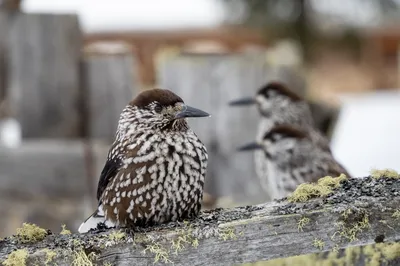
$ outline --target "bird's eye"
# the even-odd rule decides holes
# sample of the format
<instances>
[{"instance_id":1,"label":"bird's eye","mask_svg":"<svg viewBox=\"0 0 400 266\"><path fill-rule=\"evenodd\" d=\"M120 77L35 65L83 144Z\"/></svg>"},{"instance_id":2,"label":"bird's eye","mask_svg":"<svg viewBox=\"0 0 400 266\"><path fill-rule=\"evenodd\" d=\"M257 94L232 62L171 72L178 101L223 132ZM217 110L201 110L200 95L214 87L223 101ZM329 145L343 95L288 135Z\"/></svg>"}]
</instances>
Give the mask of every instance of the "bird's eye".
<instances>
[{"instance_id":1,"label":"bird's eye","mask_svg":"<svg viewBox=\"0 0 400 266\"><path fill-rule=\"evenodd\" d=\"M158 104L157 105L156 104L154 108L155 112L160 113L162 110L162 106Z\"/></svg>"}]
</instances>

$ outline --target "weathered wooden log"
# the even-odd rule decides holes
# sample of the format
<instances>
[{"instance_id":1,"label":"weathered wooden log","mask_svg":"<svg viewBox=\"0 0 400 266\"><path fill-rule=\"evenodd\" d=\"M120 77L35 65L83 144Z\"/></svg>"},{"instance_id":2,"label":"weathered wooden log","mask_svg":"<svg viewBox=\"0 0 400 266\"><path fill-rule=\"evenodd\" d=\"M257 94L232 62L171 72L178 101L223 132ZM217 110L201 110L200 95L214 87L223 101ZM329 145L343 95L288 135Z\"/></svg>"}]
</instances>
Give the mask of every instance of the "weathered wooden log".
<instances>
[{"instance_id":1,"label":"weathered wooden log","mask_svg":"<svg viewBox=\"0 0 400 266\"><path fill-rule=\"evenodd\" d=\"M79 80L79 65L81 49L81 34L77 15L47 14L27 14L19 13L14 16L12 26L9 30L8 39L9 52L8 61L8 94L11 108L16 112L16 118L21 122L23 138L70 138L82 136L80 120L80 112L81 94Z\"/></svg>"},{"instance_id":2,"label":"weathered wooden log","mask_svg":"<svg viewBox=\"0 0 400 266\"><path fill-rule=\"evenodd\" d=\"M8 263L17 258L22 258L29 265L33 265L37 262L49 261L49 265L93 265L149 265L153 264L196 265L229 265L327 251L337 251L344 248L379 243L390 243L400 240L399 210L400 194L400 181L399 176L391 178L381 176L350 179L339 179L325 178L317 186L306 186L296 192L295 196L272 203L229 209L218 209L204 212L196 219L181 223L172 223L151 228L137 229L133 232L109 230L79 234L65 235L51 234L47 236L45 232L33 234L18 235L7 238L0 242L0 260L7 260ZM44 239L34 243L22 243L33 239L35 235ZM396 259L399 253L392 253L381 259ZM326 194L322 197L308 199L319 193ZM305 201L299 202L290 202L301 199Z\"/></svg>"}]
</instances>

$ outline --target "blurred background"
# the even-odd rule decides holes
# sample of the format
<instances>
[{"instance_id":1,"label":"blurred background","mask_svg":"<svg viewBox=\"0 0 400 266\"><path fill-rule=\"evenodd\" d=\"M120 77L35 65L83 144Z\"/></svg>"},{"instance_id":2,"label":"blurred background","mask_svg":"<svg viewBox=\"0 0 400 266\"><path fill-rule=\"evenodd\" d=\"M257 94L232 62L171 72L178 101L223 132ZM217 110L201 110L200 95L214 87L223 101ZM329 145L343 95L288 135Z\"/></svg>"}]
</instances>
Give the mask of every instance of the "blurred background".
<instances>
[{"instance_id":1,"label":"blurred background","mask_svg":"<svg viewBox=\"0 0 400 266\"><path fill-rule=\"evenodd\" d=\"M58 233L63 223L74 232L96 206L95 195L98 178L114 135L120 111L140 91L156 86L173 90L189 104L211 113L212 118L190 121L193 128L207 147L210 161L208 170L204 208L225 207L259 203L269 200L261 190L254 169L253 155L247 153L236 153L235 148L255 138L259 118L256 108L231 108L227 102L245 96L251 96L267 81L278 78L310 102L318 127L330 138L334 155L354 176L363 177L373 168L392 168L400 171L400 96L399 92L400 72L400 0L394 0L167 0L121 0L107 1L85 0L0 0L0 237L11 234L24 222L32 222Z\"/></svg>"}]
</instances>

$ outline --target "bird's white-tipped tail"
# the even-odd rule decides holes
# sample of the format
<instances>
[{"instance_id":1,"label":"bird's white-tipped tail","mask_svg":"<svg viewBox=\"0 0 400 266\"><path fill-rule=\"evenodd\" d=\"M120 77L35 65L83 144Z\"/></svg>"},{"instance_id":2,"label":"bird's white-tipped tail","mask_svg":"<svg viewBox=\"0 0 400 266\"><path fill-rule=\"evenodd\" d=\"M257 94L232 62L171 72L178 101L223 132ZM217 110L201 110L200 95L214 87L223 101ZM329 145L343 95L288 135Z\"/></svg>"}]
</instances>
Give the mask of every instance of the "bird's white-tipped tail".
<instances>
[{"instance_id":1,"label":"bird's white-tipped tail","mask_svg":"<svg viewBox=\"0 0 400 266\"><path fill-rule=\"evenodd\" d=\"M104 223L104 224L107 228L111 228L115 226L112 222L108 221L105 219L102 205L100 205L96 211L81 224L78 230L79 233L87 233L89 230L97 228L99 224Z\"/></svg>"}]
</instances>

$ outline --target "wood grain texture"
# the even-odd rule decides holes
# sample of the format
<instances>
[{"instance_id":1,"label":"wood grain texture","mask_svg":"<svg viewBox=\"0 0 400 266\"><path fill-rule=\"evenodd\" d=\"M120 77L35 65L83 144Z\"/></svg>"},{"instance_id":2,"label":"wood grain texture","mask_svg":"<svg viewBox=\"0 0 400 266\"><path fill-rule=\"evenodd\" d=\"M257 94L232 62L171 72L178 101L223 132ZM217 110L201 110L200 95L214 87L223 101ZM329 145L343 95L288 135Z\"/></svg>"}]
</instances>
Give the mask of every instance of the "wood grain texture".
<instances>
[{"instance_id":1,"label":"wood grain texture","mask_svg":"<svg viewBox=\"0 0 400 266\"><path fill-rule=\"evenodd\" d=\"M9 34L9 45L10 49L9 62L9 73L10 103L18 118L21 123L24 138L71 138L81 136L79 102L80 104L79 71L79 66L81 43L81 35L77 15L27 14L20 13L15 15L13 24Z\"/></svg>"},{"instance_id":2,"label":"wood grain texture","mask_svg":"<svg viewBox=\"0 0 400 266\"><path fill-rule=\"evenodd\" d=\"M87 254L94 252L96 256L95 263L102 266L106 263L113 265L152 265L158 257L157 265L173 264L178 265L232 265L304 254L336 250L352 246L368 245L380 241L387 243L400 240L400 228L397 220L393 215L398 208L400 180L387 179L383 180L365 178L360 180L348 181L341 184L340 188L327 197L310 200L304 203L291 204L285 201L268 203L255 206L241 207L230 209L220 209L204 212L196 219L187 223L173 223L153 228L142 229L137 232L133 232L134 238L129 234L118 240L112 238L113 230L103 232L64 236L55 234L47 236L44 240L33 244L20 244L17 240L8 238L0 242L0 260L5 259L12 250L26 248L29 253L27 265L34 265L35 261L45 260L45 254L40 253L43 248L53 248L58 255L53 262L58 265L70 265L77 260L76 252L80 250ZM310 220L299 228L299 221L305 218ZM347 238L349 232L355 233L353 238ZM316 245L314 241L320 241L323 245ZM348 231L356 226L358 230Z\"/></svg>"},{"instance_id":3,"label":"wood grain texture","mask_svg":"<svg viewBox=\"0 0 400 266\"><path fill-rule=\"evenodd\" d=\"M85 57L85 79L86 100L88 110L88 136L97 139L104 139L110 141L114 140L116 130L120 114L123 109L134 96L139 92L139 88L135 74L135 60L132 54L126 53L124 54L110 54L90 56Z\"/></svg>"}]
</instances>

